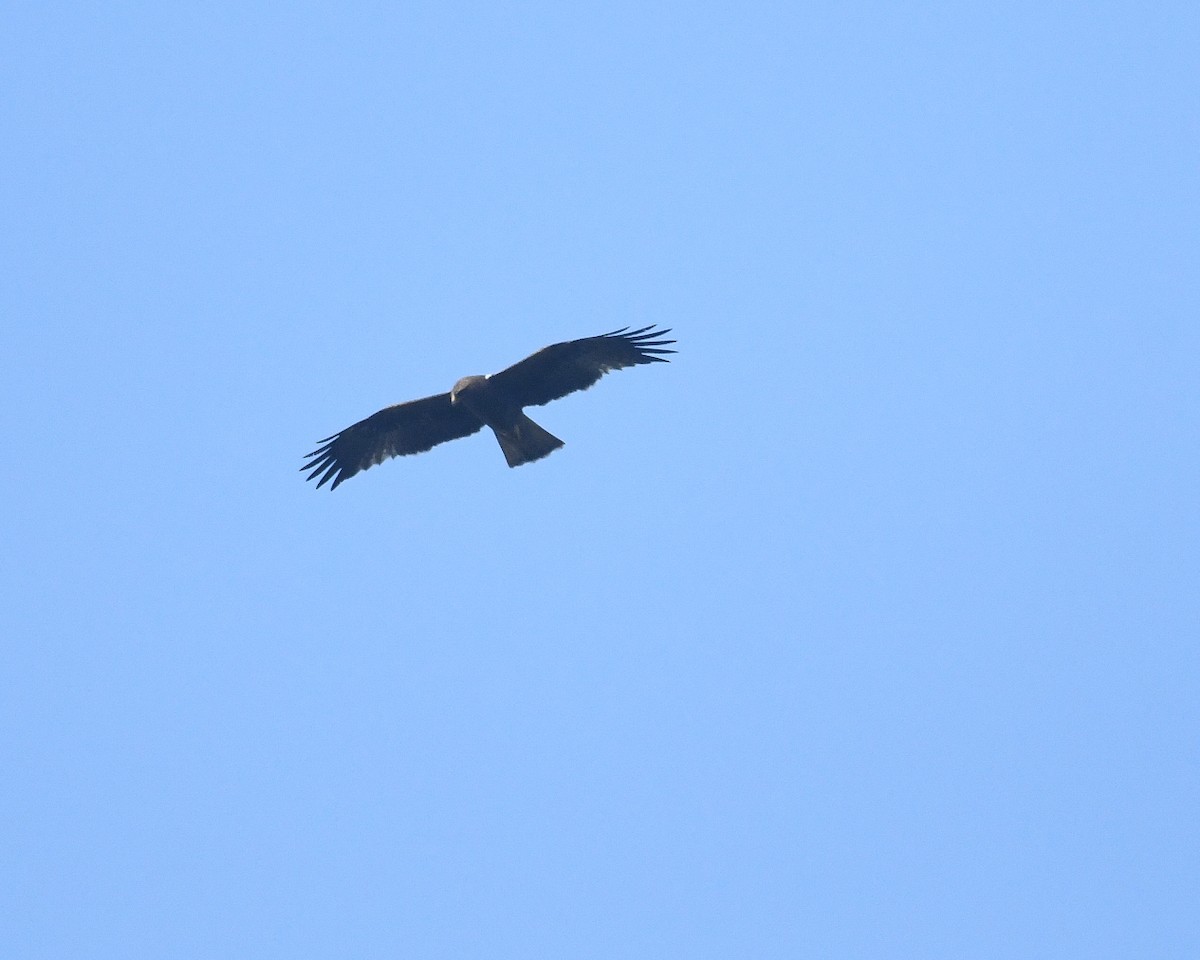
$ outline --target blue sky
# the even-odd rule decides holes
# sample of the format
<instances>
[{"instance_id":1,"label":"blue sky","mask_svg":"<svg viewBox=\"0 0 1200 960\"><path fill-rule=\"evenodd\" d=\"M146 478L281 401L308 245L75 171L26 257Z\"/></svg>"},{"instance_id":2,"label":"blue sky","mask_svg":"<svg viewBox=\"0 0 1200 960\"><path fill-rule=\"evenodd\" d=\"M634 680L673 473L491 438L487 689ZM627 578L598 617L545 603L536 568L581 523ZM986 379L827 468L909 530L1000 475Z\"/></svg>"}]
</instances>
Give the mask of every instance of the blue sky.
<instances>
[{"instance_id":1,"label":"blue sky","mask_svg":"<svg viewBox=\"0 0 1200 960\"><path fill-rule=\"evenodd\" d=\"M0 578L4 954L21 958L594 957L1184 957L1200 952L1200 657L1200 376L1199 14L1188 3L816 4L71 4L11 3L0 38L3 80L1 425L7 446ZM681 350L672 364L626 371L536 414L567 446L543 462L509 471L493 438L481 434L316 492L297 470L315 441L391 403L446 390L462 374L494 372L544 344L650 322L674 328Z\"/></svg>"}]
</instances>

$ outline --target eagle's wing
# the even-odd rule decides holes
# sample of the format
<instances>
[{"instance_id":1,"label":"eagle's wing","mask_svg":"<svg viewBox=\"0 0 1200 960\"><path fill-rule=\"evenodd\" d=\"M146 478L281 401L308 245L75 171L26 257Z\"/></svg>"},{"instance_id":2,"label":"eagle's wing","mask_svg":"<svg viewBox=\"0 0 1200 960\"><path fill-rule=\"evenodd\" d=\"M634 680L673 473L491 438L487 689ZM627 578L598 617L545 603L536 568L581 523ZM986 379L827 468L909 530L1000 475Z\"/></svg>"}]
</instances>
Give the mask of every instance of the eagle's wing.
<instances>
[{"instance_id":1,"label":"eagle's wing","mask_svg":"<svg viewBox=\"0 0 1200 960\"><path fill-rule=\"evenodd\" d=\"M625 328L597 336L551 345L489 378L490 382L500 387L521 406L542 405L593 385L607 372L635 365L667 361L663 355L677 352L663 347L676 341L669 339L657 339L668 333L670 329L656 330L652 325L631 331Z\"/></svg>"},{"instance_id":2,"label":"eagle's wing","mask_svg":"<svg viewBox=\"0 0 1200 960\"><path fill-rule=\"evenodd\" d=\"M300 469L311 471L307 479L312 480L319 476L318 489L332 479L331 490L353 475L392 457L421 453L438 444L473 434L482 428L483 423L463 407L451 404L449 392L388 407L324 440L318 449L307 455L309 461Z\"/></svg>"}]
</instances>

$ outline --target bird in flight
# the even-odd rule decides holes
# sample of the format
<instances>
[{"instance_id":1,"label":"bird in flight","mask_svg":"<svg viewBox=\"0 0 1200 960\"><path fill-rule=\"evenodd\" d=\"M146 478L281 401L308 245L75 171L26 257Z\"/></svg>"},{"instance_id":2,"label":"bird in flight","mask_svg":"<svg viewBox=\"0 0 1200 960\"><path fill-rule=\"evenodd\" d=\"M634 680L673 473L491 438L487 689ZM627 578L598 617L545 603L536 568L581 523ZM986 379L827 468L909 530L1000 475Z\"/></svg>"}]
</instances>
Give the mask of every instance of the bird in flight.
<instances>
[{"instance_id":1,"label":"bird in flight","mask_svg":"<svg viewBox=\"0 0 1200 960\"><path fill-rule=\"evenodd\" d=\"M522 412L525 406L539 406L594 385L606 372L643 364L668 361L664 355L677 352L665 347L677 341L661 338L671 330L649 326L634 330L624 328L597 336L554 344L491 376L469 376L459 379L451 391L388 407L326 439L307 458L301 471L310 471L307 480L319 478L317 489L331 481L331 490L355 474L389 458L424 452L439 444L476 433L485 426L491 427L511 468L543 458L564 444Z\"/></svg>"}]
</instances>

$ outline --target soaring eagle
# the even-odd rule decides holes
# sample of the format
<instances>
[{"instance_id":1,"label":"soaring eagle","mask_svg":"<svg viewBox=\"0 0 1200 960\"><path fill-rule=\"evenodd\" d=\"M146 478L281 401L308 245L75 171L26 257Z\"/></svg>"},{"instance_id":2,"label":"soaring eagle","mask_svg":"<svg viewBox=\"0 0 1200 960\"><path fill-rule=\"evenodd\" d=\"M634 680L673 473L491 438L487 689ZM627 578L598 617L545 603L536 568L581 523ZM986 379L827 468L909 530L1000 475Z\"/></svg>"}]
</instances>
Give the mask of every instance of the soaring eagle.
<instances>
[{"instance_id":1,"label":"soaring eagle","mask_svg":"<svg viewBox=\"0 0 1200 960\"><path fill-rule=\"evenodd\" d=\"M676 352L665 347L677 341L660 338L671 331L648 326L635 330L624 328L602 335L550 345L503 371L490 376L466 376L448 392L386 408L324 440L318 449L307 455L308 481L320 477L317 488L332 480L331 490L353 475L392 457L421 453L441 443L470 435L487 426L492 429L511 468L537 460L562 447L563 443L524 414L522 407L542 405L593 385L608 371L666 360L662 355Z\"/></svg>"}]
</instances>

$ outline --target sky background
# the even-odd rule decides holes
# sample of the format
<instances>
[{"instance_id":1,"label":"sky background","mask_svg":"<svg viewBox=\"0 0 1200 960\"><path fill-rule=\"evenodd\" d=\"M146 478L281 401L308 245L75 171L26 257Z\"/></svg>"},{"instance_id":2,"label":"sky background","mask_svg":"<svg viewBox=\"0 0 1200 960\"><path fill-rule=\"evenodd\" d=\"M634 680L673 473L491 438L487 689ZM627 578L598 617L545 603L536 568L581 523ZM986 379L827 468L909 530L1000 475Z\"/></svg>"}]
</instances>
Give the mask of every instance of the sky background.
<instances>
[{"instance_id":1,"label":"sky background","mask_svg":"<svg viewBox=\"0 0 1200 960\"><path fill-rule=\"evenodd\" d=\"M1193 3L366 3L13 3L2 14L0 428L5 441L0 582L0 953L17 958L1107 958L1200 956L1200 372L1200 9ZM316 441L386 405L448 389L460 375L495 372L547 343L654 323L675 329L675 362L634 369L534 413L567 447L516 471L483 433L317 491L297 469Z\"/></svg>"}]
</instances>

